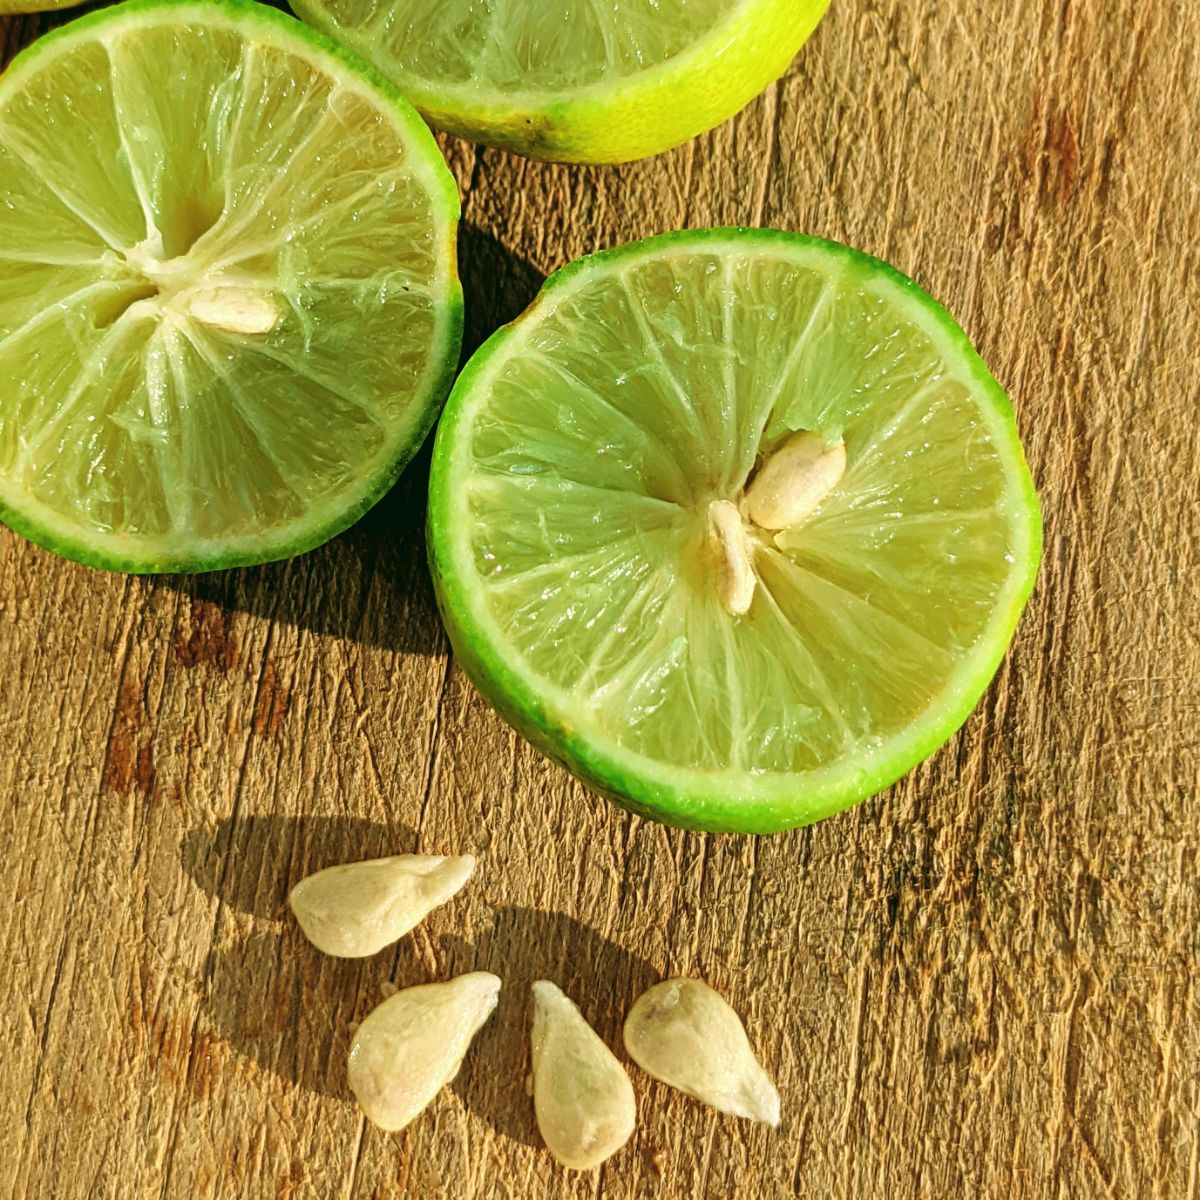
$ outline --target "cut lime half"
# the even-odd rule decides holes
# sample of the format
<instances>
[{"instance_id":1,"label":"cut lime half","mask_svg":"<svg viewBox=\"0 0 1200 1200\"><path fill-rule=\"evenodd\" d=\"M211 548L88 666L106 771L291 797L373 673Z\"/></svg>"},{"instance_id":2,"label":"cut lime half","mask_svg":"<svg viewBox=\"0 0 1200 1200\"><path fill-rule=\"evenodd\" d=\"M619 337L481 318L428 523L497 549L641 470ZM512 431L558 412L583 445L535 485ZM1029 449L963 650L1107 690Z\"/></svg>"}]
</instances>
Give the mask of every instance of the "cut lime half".
<instances>
[{"instance_id":1,"label":"cut lime half","mask_svg":"<svg viewBox=\"0 0 1200 1200\"><path fill-rule=\"evenodd\" d=\"M774 231L716 230L669 235L585 259L553 275L528 312L480 348L453 390L435 444L429 512L431 568L454 650L482 693L536 745L617 802L664 821L711 830L765 832L812 822L883 788L936 749L966 718L998 666L1032 586L1040 553L1040 514L1009 403L957 325L929 296L893 269L841 245Z\"/></svg>"},{"instance_id":2,"label":"cut lime half","mask_svg":"<svg viewBox=\"0 0 1200 1200\"><path fill-rule=\"evenodd\" d=\"M85 17L32 45L0 79L0 519L44 546L92 565L140 572L204 570L283 557L312 547L351 524L385 492L429 431L456 364L463 318L455 255L458 198L453 180L419 114L369 69L290 17L251 3L136 1Z\"/></svg>"},{"instance_id":3,"label":"cut lime half","mask_svg":"<svg viewBox=\"0 0 1200 1200\"><path fill-rule=\"evenodd\" d=\"M436 126L464 137L539 158L596 163L625 161L661 152L727 120L784 72L827 8L830 0L533 0L292 0L296 11L374 64L406 94Z\"/></svg>"}]
</instances>

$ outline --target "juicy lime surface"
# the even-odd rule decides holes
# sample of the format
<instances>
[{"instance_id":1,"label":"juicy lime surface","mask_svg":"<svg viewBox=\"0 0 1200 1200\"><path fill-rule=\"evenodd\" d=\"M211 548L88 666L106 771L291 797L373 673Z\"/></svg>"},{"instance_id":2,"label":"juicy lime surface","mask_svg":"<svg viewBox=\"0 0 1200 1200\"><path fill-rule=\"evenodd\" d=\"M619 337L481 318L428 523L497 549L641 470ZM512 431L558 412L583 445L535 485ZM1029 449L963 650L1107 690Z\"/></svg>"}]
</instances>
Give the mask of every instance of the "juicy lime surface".
<instances>
[{"instance_id":1,"label":"juicy lime surface","mask_svg":"<svg viewBox=\"0 0 1200 1200\"><path fill-rule=\"evenodd\" d=\"M459 135L536 157L585 162L624 161L663 151L729 118L783 73L828 6L829 0L566 0L555 3L530 3L526 0L293 0L295 10L376 65L437 125Z\"/></svg>"},{"instance_id":2,"label":"juicy lime surface","mask_svg":"<svg viewBox=\"0 0 1200 1200\"><path fill-rule=\"evenodd\" d=\"M771 231L719 230L671 235L585 259L554 275L528 312L482 347L457 383L438 432L431 484L430 549L435 582L456 652L481 690L529 738L600 790L653 817L708 829L768 831L813 821L879 790L928 755L963 722L998 666L1033 582L1040 551L1040 515L1009 404L959 328L925 293L889 267L837 244ZM785 438L801 429L846 447L846 473L816 511L789 529L753 532L754 598L744 617L723 604L706 514L715 501L739 502L756 469Z\"/></svg>"},{"instance_id":3,"label":"juicy lime surface","mask_svg":"<svg viewBox=\"0 0 1200 1200\"><path fill-rule=\"evenodd\" d=\"M134 3L89 15L32 46L0 78L0 518L44 545L94 565L141 571L192 570L267 560L309 548L349 525L387 489L428 431L449 384L461 337L461 293L455 266L457 190L436 146L415 110L365 68L291 18L251 3Z\"/></svg>"}]
</instances>

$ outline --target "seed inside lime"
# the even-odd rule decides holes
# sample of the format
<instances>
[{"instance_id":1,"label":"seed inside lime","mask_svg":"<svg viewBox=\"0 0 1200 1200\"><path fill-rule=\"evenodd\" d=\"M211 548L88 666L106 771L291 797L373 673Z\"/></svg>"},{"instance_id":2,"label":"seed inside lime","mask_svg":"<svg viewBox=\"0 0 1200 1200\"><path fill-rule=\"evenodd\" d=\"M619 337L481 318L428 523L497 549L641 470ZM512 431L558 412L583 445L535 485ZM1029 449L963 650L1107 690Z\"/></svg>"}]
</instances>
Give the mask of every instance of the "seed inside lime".
<instances>
[{"instance_id":1,"label":"seed inside lime","mask_svg":"<svg viewBox=\"0 0 1200 1200\"><path fill-rule=\"evenodd\" d=\"M0 80L0 519L51 549L94 565L136 571L199 570L282 557L312 547L349 525L384 493L430 429L457 360L463 311L454 258L458 203L454 181L417 112L365 67L292 18L255 4L137 1L86 17L44 38L17 58Z\"/></svg>"},{"instance_id":2,"label":"seed inside lime","mask_svg":"<svg viewBox=\"0 0 1200 1200\"><path fill-rule=\"evenodd\" d=\"M528 312L478 351L451 394L435 446L429 512L431 568L455 652L482 692L530 740L617 802L665 821L704 829L764 832L812 822L885 787L938 747L966 718L1000 663L1036 574L1041 537L1038 505L1008 401L956 324L931 298L892 268L837 244L773 231L719 230L673 234L582 260L553 276Z\"/></svg>"},{"instance_id":3,"label":"seed inside lime","mask_svg":"<svg viewBox=\"0 0 1200 1200\"><path fill-rule=\"evenodd\" d=\"M404 92L435 125L458 135L535 157L578 162L620 162L664 151L728 119L784 72L827 8L829 0L643 0L632 3L600 3L595 0L560 0L556 3L498 0L292 0L296 11L374 64Z\"/></svg>"}]
</instances>

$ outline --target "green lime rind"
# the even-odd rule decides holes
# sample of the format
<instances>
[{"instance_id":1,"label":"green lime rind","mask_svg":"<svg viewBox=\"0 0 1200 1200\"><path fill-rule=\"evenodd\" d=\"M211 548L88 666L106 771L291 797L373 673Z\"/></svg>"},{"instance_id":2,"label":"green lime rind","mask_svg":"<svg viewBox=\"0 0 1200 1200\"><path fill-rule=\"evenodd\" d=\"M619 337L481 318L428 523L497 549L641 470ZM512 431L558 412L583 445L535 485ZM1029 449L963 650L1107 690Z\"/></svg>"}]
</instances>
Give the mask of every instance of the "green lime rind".
<instances>
[{"instance_id":1,"label":"green lime rind","mask_svg":"<svg viewBox=\"0 0 1200 1200\"><path fill-rule=\"evenodd\" d=\"M496 332L476 353L461 374L446 405L435 440L430 485L427 546L436 597L455 654L470 679L501 715L536 747L606 797L629 810L671 825L715 832L768 833L806 825L843 810L891 785L943 745L966 721L998 670L1035 582L1042 549L1041 511L1008 398L951 315L919 286L889 264L838 243L789 232L740 228L674 232L580 259L551 276L531 306L516 321ZM628 751L588 730L548 698L551 693L514 653L506 657L504 635L481 602L472 563L455 545L465 513L455 471L462 438L469 436L470 426L459 419L493 355L581 275L673 247L690 249L733 241L765 248L775 245L819 249L846 269L889 279L929 335L938 338L958 369L965 369L980 399L987 398L998 420L995 435L1005 441L1014 517L1014 566L987 630L922 717L873 751L803 775L711 773L658 762Z\"/></svg>"},{"instance_id":2,"label":"green lime rind","mask_svg":"<svg viewBox=\"0 0 1200 1200\"><path fill-rule=\"evenodd\" d=\"M556 94L544 92L508 93L475 84L456 85L415 78L409 72L389 71L386 50L376 39L340 25L321 0L289 0L296 13L350 47L390 75L433 126L467 139L546 161L610 164L631 161L661 153L705 132L730 119L784 73L821 20L831 0L748 0L724 22L678 56L632 76Z\"/></svg>"},{"instance_id":3,"label":"green lime rind","mask_svg":"<svg viewBox=\"0 0 1200 1200\"><path fill-rule=\"evenodd\" d=\"M339 44L287 14L250 0L128 0L121 4L91 12L48 33L18 54L0 76L0 105L42 61L97 31L115 26L152 24L145 18L182 19L190 12L200 24L218 19L235 28L245 28L278 43L290 43L341 79L370 88L426 169L424 182L445 222L447 288L438 305L442 316L442 348L431 353L429 362L439 364L426 377L423 397L413 403L420 416L391 458L378 469L351 503L306 522L293 522L273 537L233 550L216 546L210 551L149 555L141 548L123 554L56 527L53 518L41 519L0 499L0 522L44 549L90 567L129 574L196 573L255 565L285 559L312 550L352 526L387 494L428 437L453 382L461 349L464 324L463 292L457 271L457 233L461 209L456 183L429 128L411 104L384 77Z\"/></svg>"}]
</instances>

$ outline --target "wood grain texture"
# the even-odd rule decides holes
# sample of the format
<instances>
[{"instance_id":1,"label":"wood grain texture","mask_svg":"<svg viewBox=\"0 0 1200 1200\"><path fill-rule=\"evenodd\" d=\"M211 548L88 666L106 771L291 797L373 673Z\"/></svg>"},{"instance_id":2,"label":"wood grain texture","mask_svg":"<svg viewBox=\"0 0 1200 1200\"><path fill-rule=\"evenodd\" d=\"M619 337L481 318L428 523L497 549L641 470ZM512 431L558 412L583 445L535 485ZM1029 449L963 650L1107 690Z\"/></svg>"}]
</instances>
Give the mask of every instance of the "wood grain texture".
<instances>
[{"instance_id":1,"label":"wood grain texture","mask_svg":"<svg viewBox=\"0 0 1200 1200\"><path fill-rule=\"evenodd\" d=\"M837 238L897 263L955 311L1014 400L1046 512L1046 555L1039 586L1009 658L981 707L950 746L885 795L811 829L763 840L682 833L619 814L532 752L491 713L447 656L422 559L423 464L357 529L298 561L196 579L130 580L76 568L0 531L0 953L0 1195L23 1200L558 1198L1145 1197L1200 1197L1200 516L1200 192L1196 185L1200 10L1193 0L838 0L787 78L726 127L657 160L614 170L549 167L443 140L464 197L463 265L472 345L525 304L545 273L584 252L671 228L734 222L783 226ZM638 1075L641 1129L600 1173L567 1175L539 1148L524 1084L529 980L556 978L610 1041L640 988L675 972L701 972L739 1007L784 1096L785 1124L775 1133L714 1115ZM380 997L384 981L418 982L477 967L503 975L507 993L456 1082L408 1132L391 1137L365 1127L344 1086L348 1030ZM477 880L394 951L357 964L322 958L284 915L286 889L308 871L348 858L415 849L480 854ZM0 46L8 56L49 22L0 20Z\"/></svg>"}]
</instances>

